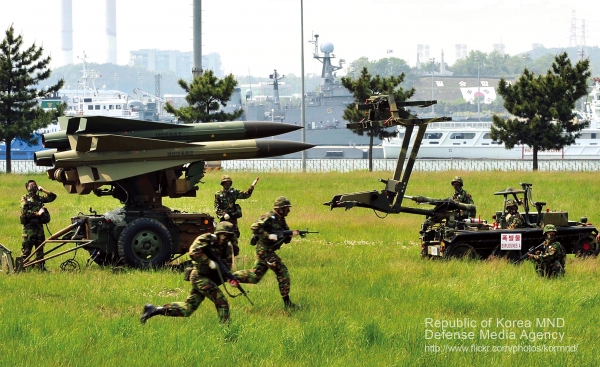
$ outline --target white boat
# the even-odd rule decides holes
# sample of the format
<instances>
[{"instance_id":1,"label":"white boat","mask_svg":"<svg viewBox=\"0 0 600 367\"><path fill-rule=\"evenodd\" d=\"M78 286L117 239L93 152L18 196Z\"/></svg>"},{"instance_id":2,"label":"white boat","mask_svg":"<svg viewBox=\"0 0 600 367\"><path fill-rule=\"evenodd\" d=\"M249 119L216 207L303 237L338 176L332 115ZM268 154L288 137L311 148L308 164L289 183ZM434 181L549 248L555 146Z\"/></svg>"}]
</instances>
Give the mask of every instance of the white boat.
<instances>
[{"instance_id":1,"label":"white boat","mask_svg":"<svg viewBox=\"0 0 600 367\"><path fill-rule=\"evenodd\" d=\"M490 130L492 122L442 122L429 124L418 152L418 158L436 158L501 159L531 159L533 155L533 149L528 146L516 146L511 149L506 149L504 145L493 141L490 137ZM538 151L538 159L600 159L600 83L596 82L592 88L584 112L577 112L577 120L590 119L590 126L581 131L581 135L573 145L565 147L560 150ZM384 157L390 159L398 159L404 135L404 127L399 127L399 133L397 137L382 141Z\"/></svg>"},{"instance_id":2,"label":"white boat","mask_svg":"<svg viewBox=\"0 0 600 367\"><path fill-rule=\"evenodd\" d=\"M140 119L140 112L133 106L142 104L125 93L117 91L112 91L98 90L94 81L100 76L95 70L87 70L86 57L85 52L82 58L82 82L80 82L80 89L74 90L70 90L64 89L59 91L59 94L67 104L67 108L65 112L65 116L91 115L96 116L104 116L136 119Z\"/></svg>"}]
</instances>

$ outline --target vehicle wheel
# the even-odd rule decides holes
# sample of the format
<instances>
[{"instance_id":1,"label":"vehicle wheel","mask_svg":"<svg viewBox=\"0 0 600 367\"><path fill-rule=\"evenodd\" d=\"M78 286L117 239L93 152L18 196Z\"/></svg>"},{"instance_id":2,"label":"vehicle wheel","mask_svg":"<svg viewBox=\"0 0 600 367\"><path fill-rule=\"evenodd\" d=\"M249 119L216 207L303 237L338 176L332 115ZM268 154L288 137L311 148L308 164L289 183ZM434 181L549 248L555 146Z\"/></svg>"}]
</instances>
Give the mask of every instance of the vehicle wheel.
<instances>
[{"instance_id":1,"label":"vehicle wheel","mask_svg":"<svg viewBox=\"0 0 600 367\"><path fill-rule=\"evenodd\" d=\"M479 257L475 249L471 245L464 243L459 243L451 247L450 253L449 251L448 257L452 258L465 259L476 259Z\"/></svg>"},{"instance_id":2,"label":"vehicle wheel","mask_svg":"<svg viewBox=\"0 0 600 367\"><path fill-rule=\"evenodd\" d=\"M118 253L129 265L140 268L161 266L170 260L171 255L172 239L170 233L164 225L155 219L147 218L138 218L127 225L123 230L118 241Z\"/></svg>"},{"instance_id":3,"label":"vehicle wheel","mask_svg":"<svg viewBox=\"0 0 600 367\"><path fill-rule=\"evenodd\" d=\"M584 257L597 256L599 251L599 247L598 243L594 237L588 236L589 237L582 238L576 245L573 249L576 257Z\"/></svg>"}]
</instances>

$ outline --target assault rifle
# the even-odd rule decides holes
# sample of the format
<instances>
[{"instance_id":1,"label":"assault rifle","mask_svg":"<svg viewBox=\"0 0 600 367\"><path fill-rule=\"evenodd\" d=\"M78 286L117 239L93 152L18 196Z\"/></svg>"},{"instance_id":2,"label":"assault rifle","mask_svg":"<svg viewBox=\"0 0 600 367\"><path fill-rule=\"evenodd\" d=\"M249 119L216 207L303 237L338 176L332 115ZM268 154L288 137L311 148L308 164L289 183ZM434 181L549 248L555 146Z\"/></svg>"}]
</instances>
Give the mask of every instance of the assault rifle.
<instances>
[{"instance_id":1,"label":"assault rifle","mask_svg":"<svg viewBox=\"0 0 600 367\"><path fill-rule=\"evenodd\" d=\"M283 243L289 243L293 234L294 230L275 230L270 233L277 235L276 243L268 247L277 250L280 248ZM315 234L320 232L315 231L311 231L307 230L296 230L300 236L300 237L304 238L308 234Z\"/></svg>"},{"instance_id":2,"label":"assault rifle","mask_svg":"<svg viewBox=\"0 0 600 367\"><path fill-rule=\"evenodd\" d=\"M295 230L284 230L282 231L273 231L274 234L277 234L278 238L287 237L292 235L294 231ZM320 232L315 231L311 231L307 230L297 230L298 234L303 238L308 234L316 234Z\"/></svg>"},{"instance_id":3,"label":"assault rifle","mask_svg":"<svg viewBox=\"0 0 600 367\"><path fill-rule=\"evenodd\" d=\"M238 281L236 277L230 272L229 268L225 262L219 256L214 253L210 247L207 246L203 248L203 252L207 255L208 258L216 263L218 267L219 274L224 276L229 280L233 280ZM254 306L253 302L249 298L247 293L242 287L239 281L237 287L240 292L240 294L232 295L228 293L233 299L241 294L242 295L245 296L249 303Z\"/></svg>"},{"instance_id":4,"label":"assault rifle","mask_svg":"<svg viewBox=\"0 0 600 367\"><path fill-rule=\"evenodd\" d=\"M514 264L518 264L522 261L526 259L528 256L528 255L532 254L541 249L543 249L544 245L544 242L542 242L542 243L536 246L532 246L528 251L517 260L512 263Z\"/></svg>"}]
</instances>

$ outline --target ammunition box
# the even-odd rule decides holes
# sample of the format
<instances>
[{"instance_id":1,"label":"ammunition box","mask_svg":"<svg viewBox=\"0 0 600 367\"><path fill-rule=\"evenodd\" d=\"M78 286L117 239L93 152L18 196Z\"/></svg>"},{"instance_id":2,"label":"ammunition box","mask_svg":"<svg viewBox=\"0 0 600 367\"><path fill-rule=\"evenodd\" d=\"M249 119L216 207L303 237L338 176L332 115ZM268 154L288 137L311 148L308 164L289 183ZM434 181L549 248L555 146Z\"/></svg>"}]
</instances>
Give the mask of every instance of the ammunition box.
<instances>
[{"instance_id":1,"label":"ammunition box","mask_svg":"<svg viewBox=\"0 0 600 367\"><path fill-rule=\"evenodd\" d=\"M564 227L568 226L568 212L556 211L558 212L548 212L542 213L542 227L548 224L552 224L558 227Z\"/></svg>"}]
</instances>

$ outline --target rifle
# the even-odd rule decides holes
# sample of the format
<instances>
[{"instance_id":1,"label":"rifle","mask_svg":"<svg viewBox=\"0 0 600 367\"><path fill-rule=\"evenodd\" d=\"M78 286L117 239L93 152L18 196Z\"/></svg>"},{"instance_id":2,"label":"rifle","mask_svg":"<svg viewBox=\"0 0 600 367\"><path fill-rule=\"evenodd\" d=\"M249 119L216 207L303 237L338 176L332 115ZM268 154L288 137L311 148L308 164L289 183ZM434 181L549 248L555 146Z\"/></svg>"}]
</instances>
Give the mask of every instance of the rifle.
<instances>
[{"instance_id":1,"label":"rifle","mask_svg":"<svg viewBox=\"0 0 600 367\"><path fill-rule=\"evenodd\" d=\"M288 243L291 241L291 237L294 231L295 230L275 230L270 232L277 235L277 241L272 245L267 247L277 250L280 248L283 243ZM297 230L298 234L303 238L308 234L315 234L320 232L315 231L311 231L307 230Z\"/></svg>"},{"instance_id":2,"label":"rifle","mask_svg":"<svg viewBox=\"0 0 600 367\"><path fill-rule=\"evenodd\" d=\"M238 281L236 277L231 273L228 266L219 256L215 254L209 246L203 248L204 252L210 260L214 261L217 264L220 276L223 273L228 280L233 280ZM238 286L237 287L240 292L240 294L232 295L228 293L233 299L241 294L241 295L245 296L249 303L254 306L253 302L249 298L247 293L238 282Z\"/></svg>"},{"instance_id":3,"label":"rifle","mask_svg":"<svg viewBox=\"0 0 600 367\"><path fill-rule=\"evenodd\" d=\"M542 243L536 246L532 246L528 251L517 260L512 263L515 264L515 265L520 263L521 261L525 260L528 256L528 255L532 254L541 249L544 247L544 242L542 242Z\"/></svg>"},{"instance_id":4,"label":"rifle","mask_svg":"<svg viewBox=\"0 0 600 367\"><path fill-rule=\"evenodd\" d=\"M293 234L294 230L285 230L281 231L273 231L274 234L277 234L278 238L290 236ZM308 234L316 234L320 232L315 231L311 231L307 230L297 230L298 234L303 238Z\"/></svg>"}]
</instances>

